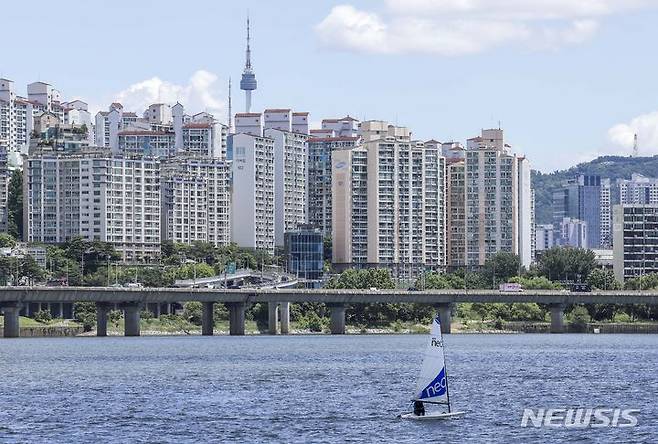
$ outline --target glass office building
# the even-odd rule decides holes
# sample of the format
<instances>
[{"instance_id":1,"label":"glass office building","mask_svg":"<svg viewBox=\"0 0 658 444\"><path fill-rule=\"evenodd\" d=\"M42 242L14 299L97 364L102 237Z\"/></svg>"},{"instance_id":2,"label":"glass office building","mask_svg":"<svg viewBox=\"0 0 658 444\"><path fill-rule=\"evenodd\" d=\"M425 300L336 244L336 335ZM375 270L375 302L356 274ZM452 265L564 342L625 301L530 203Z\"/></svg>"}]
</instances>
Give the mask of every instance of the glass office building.
<instances>
[{"instance_id":1,"label":"glass office building","mask_svg":"<svg viewBox=\"0 0 658 444\"><path fill-rule=\"evenodd\" d=\"M323 257L323 236L321 230L303 225L296 230L286 232L284 236L284 246L288 272L300 278L315 280L320 279L323 273L324 264Z\"/></svg>"}]
</instances>

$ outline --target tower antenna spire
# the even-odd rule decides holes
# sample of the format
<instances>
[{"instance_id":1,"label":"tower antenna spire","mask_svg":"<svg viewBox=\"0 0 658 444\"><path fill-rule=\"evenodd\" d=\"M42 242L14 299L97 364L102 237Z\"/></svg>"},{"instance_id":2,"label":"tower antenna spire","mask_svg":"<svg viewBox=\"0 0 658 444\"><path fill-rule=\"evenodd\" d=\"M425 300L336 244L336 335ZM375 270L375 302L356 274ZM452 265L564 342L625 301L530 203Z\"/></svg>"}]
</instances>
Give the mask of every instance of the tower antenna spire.
<instances>
[{"instance_id":1,"label":"tower antenna spire","mask_svg":"<svg viewBox=\"0 0 658 444\"><path fill-rule=\"evenodd\" d=\"M249 113L251 108L251 95L252 91L257 89L257 83L251 62L250 35L250 19L247 13L247 35L246 56L245 65L240 83L240 89L245 91L245 112Z\"/></svg>"},{"instance_id":2,"label":"tower antenna spire","mask_svg":"<svg viewBox=\"0 0 658 444\"><path fill-rule=\"evenodd\" d=\"M251 60L250 39L250 21L248 13L247 14L247 37L246 56L246 60L245 69L251 69Z\"/></svg>"},{"instance_id":3,"label":"tower antenna spire","mask_svg":"<svg viewBox=\"0 0 658 444\"><path fill-rule=\"evenodd\" d=\"M232 108L231 87L231 77L229 77L228 86L228 133L231 134L232 132Z\"/></svg>"},{"instance_id":4,"label":"tower antenna spire","mask_svg":"<svg viewBox=\"0 0 658 444\"><path fill-rule=\"evenodd\" d=\"M638 137L637 133L635 133L634 136L633 155L633 157L637 157L639 156Z\"/></svg>"}]
</instances>

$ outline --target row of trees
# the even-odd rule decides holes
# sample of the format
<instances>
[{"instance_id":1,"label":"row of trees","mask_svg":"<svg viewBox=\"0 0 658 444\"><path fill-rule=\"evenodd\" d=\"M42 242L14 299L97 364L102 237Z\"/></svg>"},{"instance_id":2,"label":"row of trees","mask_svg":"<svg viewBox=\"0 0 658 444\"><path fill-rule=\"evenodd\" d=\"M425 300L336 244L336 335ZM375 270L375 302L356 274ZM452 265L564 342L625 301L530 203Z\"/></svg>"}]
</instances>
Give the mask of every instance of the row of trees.
<instances>
[{"instance_id":1,"label":"row of trees","mask_svg":"<svg viewBox=\"0 0 658 444\"><path fill-rule=\"evenodd\" d=\"M479 270L460 269L450 273L427 273L417 279L414 286L419 289L483 289L496 288L500 282L517 282L527 289L561 289L567 282L586 282L596 289L606 290L623 288L622 284L616 280L612 271L598 268L592 251L572 248L554 248L544 252L538 262L527 270L522 267L517 255L501 252L489 258ZM434 314L434 310L430 307L411 304L354 304L347 312L348 321L369 325L388 323L398 320L421 322L429 321ZM466 319L518 321L543 321L548 319L548 307L542 304L527 303L497 304L472 303L457 305L457 315ZM658 318L658 309L651 306L600 304L593 304L585 307L572 306L565 309L567 316L577 322L616 320L623 321ZM394 283L386 269L368 269L364 270L348 270L330 279L327 283L326 288L360 289L377 288L394 288ZM658 274L652 274L627 281L626 288L635 289L658 288Z\"/></svg>"},{"instance_id":2,"label":"row of trees","mask_svg":"<svg viewBox=\"0 0 658 444\"><path fill-rule=\"evenodd\" d=\"M238 268L245 267L256 269L278 263L278 258L264 252L241 248L234 244L228 246L216 247L209 243L197 242L191 245L176 244L169 242L162 243L162 260L159 264L125 265L120 263L121 257L111 244L100 241L88 241L79 237L60 245L51 245L46 247L46 265L43 269L29 256L0 258L0 283L31 284L48 280L56 280L66 282L71 286L101 286L134 282L139 282L148 287L163 287L172 286L175 280L209 277L223 273L231 262ZM18 241L12 236L5 233L0 233L0 247L15 247Z\"/></svg>"}]
</instances>

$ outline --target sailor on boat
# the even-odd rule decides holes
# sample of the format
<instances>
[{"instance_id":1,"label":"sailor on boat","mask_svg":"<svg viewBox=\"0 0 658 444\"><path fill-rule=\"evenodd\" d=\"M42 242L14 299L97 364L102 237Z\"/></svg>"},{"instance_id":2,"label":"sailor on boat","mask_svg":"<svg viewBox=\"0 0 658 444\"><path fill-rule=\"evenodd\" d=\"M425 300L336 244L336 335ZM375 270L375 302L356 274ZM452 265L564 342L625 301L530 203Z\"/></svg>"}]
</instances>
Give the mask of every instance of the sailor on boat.
<instances>
[{"instance_id":1,"label":"sailor on boat","mask_svg":"<svg viewBox=\"0 0 658 444\"><path fill-rule=\"evenodd\" d=\"M417 380L413 398L413 412L401 414L400 419L427 420L444 419L461 416L464 412L453 412L451 407L444 351L444 346L439 317L433 320L424 354L419 376ZM447 407L447 412L433 411L426 413L425 408L426 403Z\"/></svg>"},{"instance_id":2,"label":"sailor on boat","mask_svg":"<svg viewBox=\"0 0 658 444\"><path fill-rule=\"evenodd\" d=\"M416 400L413 404L413 409L414 415L419 416L423 416L425 415L425 411L424 404L420 401Z\"/></svg>"}]
</instances>

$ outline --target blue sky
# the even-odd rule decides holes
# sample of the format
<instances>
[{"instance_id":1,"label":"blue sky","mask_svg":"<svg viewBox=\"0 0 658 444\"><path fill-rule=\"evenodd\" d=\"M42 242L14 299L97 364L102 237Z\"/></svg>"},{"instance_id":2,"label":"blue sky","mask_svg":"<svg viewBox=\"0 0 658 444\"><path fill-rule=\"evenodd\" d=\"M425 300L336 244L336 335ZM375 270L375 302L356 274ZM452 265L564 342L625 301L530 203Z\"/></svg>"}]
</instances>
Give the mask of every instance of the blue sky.
<instances>
[{"instance_id":1,"label":"blue sky","mask_svg":"<svg viewBox=\"0 0 658 444\"><path fill-rule=\"evenodd\" d=\"M36 80L49 81L61 91L65 99L84 98L95 111L117 99L140 113L148 102L181 100L190 112L206 110L225 114L227 79L234 78L233 111L243 111L243 98L237 86L244 61L244 20L248 9L251 14L253 62L260 88L254 93L254 108L285 107L309 111L313 122L349 114L358 118L381 119L410 127L418 139L464 140L500 122L515 150L528 156L534 168L545 171L568 167L601 154L629 154L634 132L639 134L640 154L658 154L658 57L654 56L658 34L658 0L522 0L242 1L117 1L7 2L3 6L3 34L13 36L14 45L4 45L0 62L0 75L15 80L19 94L25 94L25 84Z\"/></svg>"}]
</instances>

